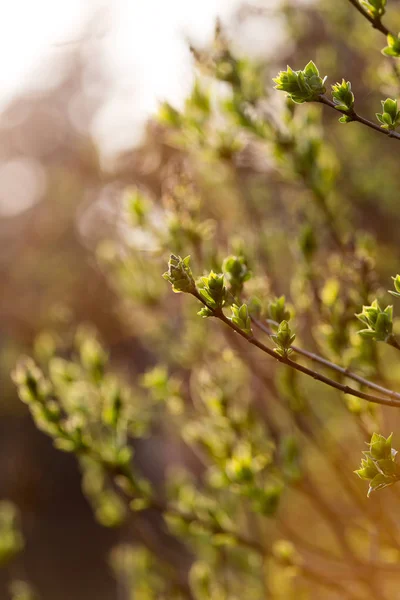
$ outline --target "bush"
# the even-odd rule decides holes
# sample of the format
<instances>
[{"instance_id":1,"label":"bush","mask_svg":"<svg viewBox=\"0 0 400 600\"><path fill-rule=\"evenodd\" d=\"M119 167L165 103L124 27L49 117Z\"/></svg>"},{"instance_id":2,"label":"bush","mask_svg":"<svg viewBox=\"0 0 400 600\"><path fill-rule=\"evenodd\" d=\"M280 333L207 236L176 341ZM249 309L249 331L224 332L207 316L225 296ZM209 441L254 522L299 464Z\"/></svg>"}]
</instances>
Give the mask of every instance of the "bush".
<instances>
[{"instance_id":1,"label":"bush","mask_svg":"<svg viewBox=\"0 0 400 600\"><path fill-rule=\"evenodd\" d=\"M384 290L398 259L397 159L392 160L399 138L400 112L395 98L384 99L375 120L364 117L366 105L345 78L330 86L312 60L301 70L284 69L271 81L271 66L238 57L218 24L213 45L208 51L193 49L198 77L182 111L164 103L159 111L160 134L175 151L160 199L138 189L127 189L123 199L127 226L120 227L118 242L106 240L98 249L97 260L121 299L120 314L125 326L151 358L152 367L134 378L104 346L97 332L85 325L65 339L52 330L36 346L36 356L21 359L13 374L22 401L27 404L37 427L52 438L57 449L75 454L81 468L83 489L101 525L138 529L134 540L113 550L110 563L132 598L250 598L393 598L400 543L395 510L400 469L391 431L397 424L392 408L400 408L397 319ZM352 19L364 32L370 24L388 39L383 51L394 70L390 75L379 65L385 89L398 89L399 40L382 22L386 1L352 1L348 11L323 4L328 28ZM162 477L156 477L144 460L137 460L137 447L147 441L152 460L161 465ZM365 210L388 222L385 236L362 216ZM378 500L368 499L354 472L369 484L368 493L387 487ZM357 33L345 42L348 54L362 51ZM324 109L339 112L341 125L325 121ZM400 297L400 275L395 275L391 295ZM143 523L150 525L159 542L141 532ZM365 441L369 442L359 469L359 455ZM17 536L12 543L11 553L21 549ZM156 437L161 438L161 453L152 445ZM361 98L370 94L357 83ZM343 53L340 39L331 47ZM279 90L287 95L278 108ZM316 9L303 7L309 17Z\"/></svg>"}]
</instances>

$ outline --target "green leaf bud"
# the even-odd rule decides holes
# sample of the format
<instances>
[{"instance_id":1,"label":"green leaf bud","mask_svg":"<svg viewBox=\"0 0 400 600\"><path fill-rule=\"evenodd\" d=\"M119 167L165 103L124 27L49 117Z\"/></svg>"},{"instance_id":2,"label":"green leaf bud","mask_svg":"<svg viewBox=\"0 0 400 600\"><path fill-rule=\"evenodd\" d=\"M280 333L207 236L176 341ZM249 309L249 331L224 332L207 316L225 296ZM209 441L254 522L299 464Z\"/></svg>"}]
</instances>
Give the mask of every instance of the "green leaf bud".
<instances>
[{"instance_id":1,"label":"green leaf bud","mask_svg":"<svg viewBox=\"0 0 400 600\"><path fill-rule=\"evenodd\" d=\"M396 297L400 297L400 275L397 274L396 277L392 277L394 284L395 291L389 290L389 293L394 296Z\"/></svg>"},{"instance_id":2,"label":"green leaf bud","mask_svg":"<svg viewBox=\"0 0 400 600\"><path fill-rule=\"evenodd\" d=\"M271 335L271 339L276 343L277 347L274 348L274 351L278 354L283 357L287 357L292 351L291 346L296 336L291 330L288 322L285 320L280 323L276 334Z\"/></svg>"},{"instance_id":3,"label":"green leaf bud","mask_svg":"<svg viewBox=\"0 0 400 600\"><path fill-rule=\"evenodd\" d=\"M233 256L233 255L226 258L223 262L222 269L226 279L231 287L231 292L234 296L242 291L244 283L249 280L251 276L251 272L249 269L243 256Z\"/></svg>"},{"instance_id":4,"label":"green leaf bud","mask_svg":"<svg viewBox=\"0 0 400 600\"><path fill-rule=\"evenodd\" d=\"M18 513L16 507L11 502L5 501L0 501L0 566L5 565L21 552L24 545L24 541L18 525Z\"/></svg>"},{"instance_id":5,"label":"green leaf bud","mask_svg":"<svg viewBox=\"0 0 400 600\"><path fill-rule=\"evenodd\" d=\"M292 100L297 103L301 103L315 101L326 91L325 84L326 77L322 79L317 68L311 60L303 70L294 71L288 66L286 71L282 71L273 80L276 84L275 89L285 91Z\"/></svg>"},{"instance_id":6,"label":"green leaf bud","mask_svg":"<svg viewBox=\"0 0 400 600\"><path fill-rule=\"evenodd\" d=\"M252 336L253 332L251 326L251 321L247 305L245 304L241 305L240 307L234 304L233 304L231 308L232 312L232 315L230 319L232 323L245 332L247 335Z\"/></svg>"},{"instance_id":7,"label":"green leaf bud","mask_svg":"<svg viewBox=\"0 0 400 600\"><path fill-rule=\"evenodd\" d=\"M182 120L181 114L167 102L163 102L160 107L158 114L158 118L161 123L171 127L176 128L180 127Z\"/></svg>"},{"instance_id":8,"label":"green leaf bud","mask_svg":"<svg viewBox=\"0 0 400 600\"><path fill-rule=\"evenodd\" d=\"M376 460L391 458L392 454L392 441L393 433L387 438L377 433L373 433L370 444L370 453L372 458Z\"/></svg>"},{"instance_id":9,"label":"green leaf bud","mask_svg":"<svg viewBox=\"0 0 400 600\"><path fill-rule=\"evenodd\" d=\"M383 310L382 310L377 300L374 300L371 306L363 306L362 312L355 315L363 324L367 325L367 328L359 331L359 335L364 338L379 341L389 342L392 336L393 322L393 306L388 306Z\"/></svg>"},{"instance_id":10,"label":"green leaf bud","mask_svg":"<svg viewBox=\"0 0 400 600\"><path fill-rule=\"evenodd\" d=\"M270 302L269 302L267 310L268 312L269 318L277 323L281 323L283 321L288 321L291 316L290 312L286 306L286 300L284 295L277 297Z\"/></svg>"},{"instance_id":11,"label":"green leaf bud","mask_svg":"<svg viewBox=\"0 0 400 600\"><path fill-rule=\"evenodd\" d=\"M386 438L380 434L374 433L369 444L369 451L364 452L364 457L361 461L361 468L354 472L362 479L369 481L368 497L373 491L378 490L393 484L400 480L400 467L396 460L397 451L392 448L392 433Z\"/></svg>"},{"instance_id":12,"label":"green leaf bud","mask_svg":"<svg viewBox=\"0 0 400 600\"><path fill-rule=\"evenodd\" d=\"M348 80L347 82L343 79L341 83L337 83L332 86L332 94L334 103L337 110L342 110L351 112L354 106L354 95L351 90L351 84Z\"/></svg>"},{"instance_id":13,"label":"green leaf bud","mask_svg":"<svg viewBox=\"0 0 400 600\"><path fill-rule=\"evenodd\" d=\"M386 2L388 0L360 0L361 5L371 17L378 21L383 16L385 12Z\"/></svg>"},{"instance_id":14,"label":"green leaf bud","mask_svg":"<svg viewBox=\"0 0 400 600\"><path fill-rule=\"evenodd\" d=\"M257 488L252 497L254 510L266 516L272 516L276 513L283 490L283 485L280 483L269 483L263 488Z\"/></svg>"},{"instance_id":15,"label":"green leaf bud","mask_svg":"<svg viewBox=\"0 0 400 600\"><path fill-rule=\"evenodd\" d=\"M163 274L163 278L170 282L175 293L193 293L196 291L196 287L190 267L190 256L188 256L183 259L181 257L171 254L168 265L168 271Z\"/></svg>"},{"instance_id":16,"label":"green leaf bud","mask_svg":"<svg viewBox=\"0 0 400 600\"><path fill-rule=\"evenodd\" d=\"M387 56L396 57L396 58L400 57L400 34L397 36L393 36L393 35L389 33L387 37L388 46L382 49L382 54L386 55Z\"/></svg>"},{"instance_id":17,"label":"green leaf bud","mask_svg":"<svg viewBox=\"0 0 400 600\"><path fill-rule=\"evenodd\" d=\"M400 124L400 111L398 111L397 100L388 98L384 101L381 101L382 107L382 113L376 113L376 116L381 125L382 128L392 131Z\"/></svg>"},{"instance_id":18,"label":"green leaf bud","mask_svg":"<svg viewBox=\"0 0 400 600\"><path fill-rule=\"evenodd\" d=\"M208 276L201 277L198 283L198 290L200 295L211 308L219 310L225 305L227 295L227 291L225 285L224 275L215 273L214 271L211 271ZM202 313L201 316L210 316L210 315Z\"/></svg>"}]
</instances>

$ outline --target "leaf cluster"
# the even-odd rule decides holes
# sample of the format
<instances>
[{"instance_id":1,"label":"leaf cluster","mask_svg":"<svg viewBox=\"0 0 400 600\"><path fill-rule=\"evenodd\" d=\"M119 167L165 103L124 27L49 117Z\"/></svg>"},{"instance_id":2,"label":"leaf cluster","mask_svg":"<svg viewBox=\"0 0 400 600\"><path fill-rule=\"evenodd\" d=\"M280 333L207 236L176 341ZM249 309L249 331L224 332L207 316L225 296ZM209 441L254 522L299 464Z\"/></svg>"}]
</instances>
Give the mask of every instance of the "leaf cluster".
<instances>
[{"instance_id":1,"label":"leaf cluster","mask_svg":"<svg viewBox=\"0 0 400 600\"><path fill-rule=\"evenodd\" d=\"M392 446L392 441L393 433L386 438L378 433L374 433L369 444L369 450L362 453L364 457L361 462L361 467L354 472L361 478L369 482L368 496L374 491L381 489L394 484L400 479L400 467L396 459L397 451Z\"/></svg>"},{"instance_id":2,"label":"leaf cluster","mask_svg":"<svg viewBox=\"0 0 400 600\"><path fill-rule=\"evenodd\" d=\"M275 89L283 91L287 93L288 97L296 103L312 102L318 99L326 90L325 85L326 77L321 78L318 69L314 63L310 61L303 70L294 71L288 66L286 71L281 71L273 80L275 83Z\"/></svg>"}]
</instances>

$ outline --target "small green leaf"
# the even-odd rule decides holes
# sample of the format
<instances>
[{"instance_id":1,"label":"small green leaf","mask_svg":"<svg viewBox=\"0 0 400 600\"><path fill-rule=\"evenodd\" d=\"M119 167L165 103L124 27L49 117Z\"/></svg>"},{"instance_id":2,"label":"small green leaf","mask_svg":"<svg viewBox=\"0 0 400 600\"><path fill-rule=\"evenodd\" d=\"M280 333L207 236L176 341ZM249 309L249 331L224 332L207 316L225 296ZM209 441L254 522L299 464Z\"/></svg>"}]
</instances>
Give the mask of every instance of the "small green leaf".
<instances>
[{"instance_id":1,"label":"small green leaf","mask_svg":"<svg viewBox=\"0 0 400 600\"><path fill-rule=\"evenodd\" d=\"M393 306L387 306L383 311L376 299L370 306L363 306L363 311L355 316L367 327L358 332L361 337L366 338L374 339L377 341L389 342L392 336L393 320Z\"/></svg>"},{"instance_id":2,"label":"small green leaf","mask_svg":"<svg viewBox=\"0 0 400 600\"><path fill-rule=\"evenodd\" d=\"M393 36L392 34L388 34L387 37L388 46L382 49L382 54L393 57L400 57L400 40L399 36Z\"/></svg>"},{"instance_id":3,"label":"small green leaf","mask_svg":"<svg viewBox=\"0 0 400 600\"><path fill-rule=\"evenodd\" d=\"M208 307L204 307L200 309L197 314L202 317L205 318L206 318L214 316L214 314L212 310L211 311Z\"/></svg>"},{"instance_id":4,"label":"small green leaf","mask_svg":"<svg viewBox=\"0 0 400 600\"><path fill-rule=\"evenodd\" d=\"M276 352L281 356L285 357L292 353L292 349L291 346L294 341L296 336L292 332L290 328L289 323L284 319L279 325L278 329L276 334L271 335L271 339L275 342L277 346L274 350Z\"/></svg>"},{"instance_id":5,"label":"small green leaf","mask_svg":"<svg viewBox=\"0 0 400 600\"><path fill-rule=\"evenodd\" d=\"M394 483L394 481L390 478L381 473L379 473L371 480L367 494L368 498L372 492L377 490L382 489Z\"/></svg>"},{"instance_id":6,"label":"small green leaf","mask_svg":"<svg viewBox=\"0 0 400 600\"><path fill-rule=\"evenodd\" d=\"M343 79L341 83L337 83L332 86L332 95L336 110L352 111L354 104L354 95L351 90L351 84L348 80L347 82Z\"/></svg>"},{"instance_id":7,"label":"small green leaf","mask_svg":"<svg viewBox=\"0 0 400 600\"><path fill-rule=\"evenodd\" d=\"M385 11L386 4L386 0L360 0L361 5L372 18L379 20L384 15Z\"/></svg>"},{"instance_id":8,"label":"small green leaf","mask_svg":"<svg viewBox=\"0 0 400 600\"><path fill-rule=\"evenodd\" d=\"M397 274L396 277L392 277L394 284L395 291L389 290L389 293L394 296L396 297L400 297L400 275Z\"/></svg>"},{"instance_id":9,"label":"small green leaf","mask_svg":"<svg viewBox=\"0 0 400 600\"><path fill-rule=\"evenodd\" d=\"M240 307L234 304L233 304L231 308L232 312L232 315L230 319L232 323L236 325L239 329L243 330L247 335L251 336L252 334L251 321L247 305L245 303Z\"/></svg>"},{"instance_id":10,"label":"small green leaf","mask_svg":"<svg viewBox=\"0 0 400 600\"><path fill-rule=\"evenodd\" d=\"M225 305L227 298L227 288L226 290L224 275L211 271L209 275L201 277L197 286L199 294L212 309L220 309ZM200 316L211 316L205 313Z\"/></svg>"}]
</instances>

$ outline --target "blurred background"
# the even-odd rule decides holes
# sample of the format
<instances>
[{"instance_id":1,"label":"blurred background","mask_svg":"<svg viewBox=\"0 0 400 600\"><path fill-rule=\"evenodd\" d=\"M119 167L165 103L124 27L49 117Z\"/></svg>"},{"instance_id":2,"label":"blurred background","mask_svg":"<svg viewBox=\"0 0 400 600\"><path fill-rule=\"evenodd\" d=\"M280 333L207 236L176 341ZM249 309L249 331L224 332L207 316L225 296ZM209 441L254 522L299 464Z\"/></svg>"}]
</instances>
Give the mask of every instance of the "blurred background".
<instances>
[{"instance_id":1,"label":"blurred background","mask_svg":"<svg viewBox=\"0 0 400 600\"><path fill-rule=\"evenodd\" d=\"M101 2L83 0L61 3L19 0L1 9L0 38L1 69L0 82L0 262L1 278L0 313L0 496L14 500L24 513L24 529L28 544L17 576L27 576L41 592L43 599L114 599L116 586L107 564L107 552L116 536L97 525L80 488L80 476L74 459L53 449L50 440L36 430L17 396L9 375L20 352L29 351L36 336L54 318L63 320L66 309L73 322L92 321L110 346L123 338L120 321L113 312L113 294L92 258L95 242L106 236L113 222L99 210L105 200L118 199L118 192L130 183L141 184L156 192L160 190L160 172L167 150L149 131L148 120L165 98L180 107L194 80L193 67L187 39L205 45L212 38L217 15L236 30L241 25L235 13L240 2L225 0L195 2L150 0ZM132 360L138 352L134 340L128 340L122 351ZM267 49L263 31L254 49ZM243 40L251 46L255 43L250 32L244 32ZM95 219L90 209L97 206ZM3 586L0 597L7 596Z\"/></svg>"},{"instance_id":2,"label":"blurred background","mask_svg":"<svg viewBox=\"0 0 400 600\"><path fill-rule=\"evenodd\" d=\"M353 13L347 1L291 1L191 0L149 0L100 2L80 0L65 2L15 0L1 10L0 33L0 290L0 496L15 501L23 512L27 547L19 569L38 587L44 600L109 600L116 599L115 583L107 565L107 551L120 535L97 526L80 488L80 476L73 457L54 450L49 439L35 429L8 376L19 354L30 351L38 334L51 323L92 322L121 361L141 371L152 360L131 332L126 332L114 292L93 257L97 242L113 236L121 193L128 185L138 185L157 198L161 192L167 164L178 151L166 143L161 127L151 120L161 101L167 100L180 109L194 81L193 59L187 42L206 48L211 41L218 16L237 51L262 63L271 76L288 63L299 69L310 59L330 70L332 82L343 77L353 80L362 108L369 109L380 96L363 95L366 83L382 60L378 52L369 53L370 47L379 48L378 35ZM375 234L385 248L398 241L398 162L390 140L370 140L370 135L358 130L354 138L338 128L336 116L325 115L326 134L343 161L341 183L345 187L359 225ZM249 155L240 175L259 171L258 156ZM385 277L396 272L397 252L381 268ZM346 157L360 151L359 160L352 163L351 177L346 171ZM398 1L390 1L394 21L400 23ZM375 160L377 151L387 168L379 172ZM361 173L366 167L370 170L368 185Z\"/></svg>"}]
</instances>

